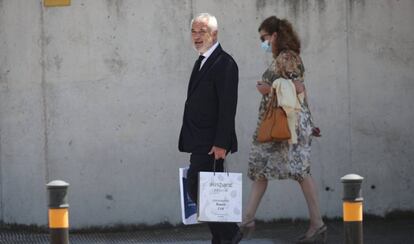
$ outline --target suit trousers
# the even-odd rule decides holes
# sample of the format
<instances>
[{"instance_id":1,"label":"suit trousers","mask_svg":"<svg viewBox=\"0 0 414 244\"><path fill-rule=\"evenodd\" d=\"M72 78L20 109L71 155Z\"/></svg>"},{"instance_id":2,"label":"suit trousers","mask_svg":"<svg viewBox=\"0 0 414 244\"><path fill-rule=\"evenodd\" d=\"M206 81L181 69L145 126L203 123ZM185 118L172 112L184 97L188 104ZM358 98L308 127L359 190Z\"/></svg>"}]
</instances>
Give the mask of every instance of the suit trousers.
<instances>
[{"instance_id":1,"label":"suit trousers","mask_svg":"<svg viewBox=\"0 0 414 244\"><path fill-rule=\"evenodd\" d=\"M192 153L190 157L190 166L187 172L187 187L190 198L197 204L198 182L199 172L201 171L214 172L214 156L206 154ZM230 223L208 222L209 229L212 235L212 243L215 244L230 242L235 235L239 232L239 226L235 223ZM216 160L216 172L223 172L224 168L223 166L224 160Z\"/></svg>"}]
</instances>

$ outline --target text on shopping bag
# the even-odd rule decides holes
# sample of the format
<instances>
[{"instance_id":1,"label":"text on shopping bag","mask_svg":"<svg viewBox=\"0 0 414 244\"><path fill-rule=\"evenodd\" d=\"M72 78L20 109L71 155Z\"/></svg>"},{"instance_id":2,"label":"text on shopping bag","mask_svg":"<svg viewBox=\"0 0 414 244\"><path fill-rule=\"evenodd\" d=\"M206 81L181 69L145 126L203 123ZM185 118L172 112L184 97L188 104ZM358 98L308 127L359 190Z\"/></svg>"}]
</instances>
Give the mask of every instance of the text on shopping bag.
<instances>
[{"instance_id":1,"label":"text on shopping bag","mask_svg":"<svg viewBox=\"0 0 414 244\"><path fill-rule=\"evenodd\" d=\"M198 221L215 222L241 222L242 215L241 211L242 201L242 173L204 172L200 172L199 177Z\"/></svg>"}]
</instances>

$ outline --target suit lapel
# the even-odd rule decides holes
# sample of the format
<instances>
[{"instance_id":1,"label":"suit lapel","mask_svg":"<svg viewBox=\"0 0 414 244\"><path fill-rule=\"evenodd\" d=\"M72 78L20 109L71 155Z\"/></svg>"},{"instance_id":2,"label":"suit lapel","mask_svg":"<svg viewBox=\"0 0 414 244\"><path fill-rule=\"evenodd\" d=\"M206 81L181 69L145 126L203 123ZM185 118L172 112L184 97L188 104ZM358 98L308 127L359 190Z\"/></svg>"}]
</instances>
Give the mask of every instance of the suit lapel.
<instances>
[{"instance_id":1,"label":"suit lapel","mask_svg":"<svg viewBox=\"0 0 414 244\"><path fill-rule=\"evenodd\" d=\"M193 83L195 82L195 78L197 75L198 71L196 70L197 64L196 66L197 61L194 65L190 78L189 84L188 86L187 97L189 96L191 88L193 87Z\"/></svg>"},{"instance_id":2,"label":"suit lapel","mask_svg":"<svg viewBox=\"0 0 414 244\"><path fill-rule=\"evenodd\" d=\"M194 68L193 70L190 81L192 89L189 89L188 94L189 97L197 87L201 79L215 62L222 51L220 44L219 44L203 65L201 69L198 73L199 74L194 75Z\"/></svg>"}]
</instances>

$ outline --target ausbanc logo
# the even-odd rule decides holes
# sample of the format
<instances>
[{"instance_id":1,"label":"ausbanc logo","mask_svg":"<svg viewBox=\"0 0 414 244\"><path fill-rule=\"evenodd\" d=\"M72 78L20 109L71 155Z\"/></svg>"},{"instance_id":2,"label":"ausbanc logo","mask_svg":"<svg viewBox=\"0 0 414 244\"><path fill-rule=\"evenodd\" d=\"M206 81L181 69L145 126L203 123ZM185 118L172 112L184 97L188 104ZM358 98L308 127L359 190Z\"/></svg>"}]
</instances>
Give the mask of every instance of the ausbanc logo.
<instances>
[{"instance_id":1,"label":"ausbanc logo","mask_svg":"<svg viewBox=\"0 0 414 244\"><path fill-rule=\"evenodd\" d=\"M211 182L210 184L210 188L211 187L227 188L230 187L231 188L233 183L217 183Z\"/></svg>"}]
</instances>

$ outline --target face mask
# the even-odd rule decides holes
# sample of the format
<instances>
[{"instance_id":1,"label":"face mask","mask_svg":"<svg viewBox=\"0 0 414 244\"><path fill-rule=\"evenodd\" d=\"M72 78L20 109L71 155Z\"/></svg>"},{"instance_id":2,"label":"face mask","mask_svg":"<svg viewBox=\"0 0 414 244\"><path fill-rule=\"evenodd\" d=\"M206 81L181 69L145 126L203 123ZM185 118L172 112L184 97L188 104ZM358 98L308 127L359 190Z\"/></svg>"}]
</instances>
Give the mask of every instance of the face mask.
<instances>
[{"instance_id":1,"label":"face mask","mask_svg":"<svg viewBox=\"0 0 414 244\"><path fill-rule=\"evenodd\" d=\"M270 45L268 40L266 40L261 43L261 48L266 52L271 52L272 50L271 46Z\"/></svg>"}]
</instances>

